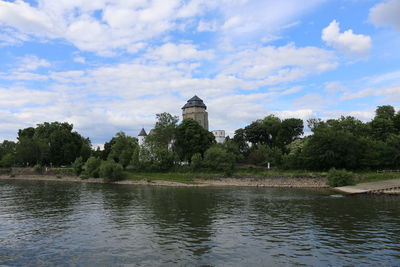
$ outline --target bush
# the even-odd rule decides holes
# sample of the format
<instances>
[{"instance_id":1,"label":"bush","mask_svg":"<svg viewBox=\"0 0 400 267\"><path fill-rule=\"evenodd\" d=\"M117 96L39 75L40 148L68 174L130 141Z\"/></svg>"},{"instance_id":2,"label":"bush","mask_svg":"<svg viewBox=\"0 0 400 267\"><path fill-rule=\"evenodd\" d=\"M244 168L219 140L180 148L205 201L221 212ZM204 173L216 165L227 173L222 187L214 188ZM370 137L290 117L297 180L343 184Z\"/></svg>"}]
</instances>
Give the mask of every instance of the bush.
<instances>
[{"instance_id":1,"label":"bush","mask_svg":"<svg viewBox=\"0 0 400 267\"><path fill-rule=\"evenodd\" d=\"M84 164L82 157L77 157L79 158L76 158L74 162L73 162L71 167L73 168L73 171L76 176L78 176L82 173Z\"/></svg>"},{"instance_id":2,"label":"bush","mask_svg":"<svg viewBox=\"0 0 400 267\"><path fill-rule=\"evenodd\" d=\"M83 172L89 177L99 178L99 169L102 162L101 159L94 157L90 157L86 162L83 167Z\"/></svg>"},{"instance_id":3,"label":"bush","mask_svg":"<svg viewBox=\"0 0 400 267\"><path fill-rule=\"evenodd\" d=\"M33 170L35 173L42 174L43 172L43 166L39 164L37 164L33 166Z\"/></svg>"},{"instance_id":4,"label":"bush","mask_svg":"<svg viewBox=\"0 0 400 267\"><path fill-rule=\"evenodd\" d=\"M14 162L15 158L14 160L14 155L10 153L9 153L5 155L1 158L0 162L0 166L7 168L9 168L13 166Z\"/></svg>"},{"instance_id":5,"label":"bush","mask_svg":"<svg viewBox=\"0 0 400 267\"><path fill-rule=\"evenodd\" d=\"M103 179L107 182L112 182L120 180L123 178L123 168L121 164L116 163L112 161L103 161L101 164L99 172L101 178L105 178Z\"/></svg>"},{"instance_id":6,"label":"bush","mask_svg":"<svg viewBox=\"0 0 400 267\"><path fill-rule=\"evenodd\" d=\"M192 171L194 171L199 170L202 166L202 158L200 153L196 153L192 156L191 161L190 167Z\"/></svg>"},{"instance_id":7,"label":"bush","mask_svg":"<svg viewBox=\"0 0 400 267\"><path fill-rule=\"evenodd\" d=\"M332 187L336 187L350 185L354 184L354 179L353 181L354 174L345 170L337 170L334 168L333 168L329 170L328 175L328 185Z\"/></svg>"},{"instance_id":8,"label":"bush","mask_svg":"<svg viewBox=\"0 0 400 267\"><path fill-rule=\"evenodd\" d=\"M223 171L226 176L228 176L232 175L234 167L235 161L235 156L231 153L227 152L224 148L218 145L214 145L205 152L204 161L204 166L209 169L215 171Z\"/></svg>"}]
</instances>

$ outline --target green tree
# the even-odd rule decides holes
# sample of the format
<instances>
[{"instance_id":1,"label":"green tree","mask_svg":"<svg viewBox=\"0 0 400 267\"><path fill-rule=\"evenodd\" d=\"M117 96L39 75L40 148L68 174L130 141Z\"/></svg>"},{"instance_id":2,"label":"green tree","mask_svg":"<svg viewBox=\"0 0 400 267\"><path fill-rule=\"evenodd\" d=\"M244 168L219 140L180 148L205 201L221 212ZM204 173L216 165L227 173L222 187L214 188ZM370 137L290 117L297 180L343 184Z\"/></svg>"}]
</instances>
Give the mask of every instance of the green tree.
<instances>
[{"instance_id":1,"label":"green tree","mask_svg":"<svg viewBox=\"0 0 400 267\"><path fill-rule=\"evenodd\" d=\"M124 168L130 163L134 149L138 146L138 143L137 138L132 137L128 136L123 132L118 132L114 138L114 143L111 148L111 150L108 156L108 159L110 159L116 162L121 164Z\"/></svg>"},{"instance_id":2,"label":"green tree","mask_svg":"<svg viewBox=\"0 0 400 267\"><path fill-rule=\"evenodd\" d=\"M77 157L81 156L86 160L90 154L91 148L90 140L82 137L78 132L73 132L73 125L68 123L53 122L51 123L45 122L42 124L38 124L36 128L29 127L18 131L17 157L17 161L24 164L27 163L39 163L43 165L52 163L55 165L67 165L72 163Z\"/></svg>"},{"instance_id":3,"label":"green tree","mask_svg":"<svg viewBox=\"0 0 400 267\"><path fill-rule=\"evenodd\" d=\"M388 120L393 120L395 116L395 110L393 106L387 105L383 105L385 106L378 106L375 112L375 118L378 118Z\"/></svg>"},{"instance_id":4,"label":"green tree","mask_svg":"<svg viewBox=\"0 0 400 267\"><path fill-rule=\"evenodd\" d=\"M82 157L77 157L79 158L76 158L71 167L72 167L75 174L75 175L79 176L82 172L83 170L84 162Z\"/></svg>"},{"instance_id":5,"label":"green tree","mask_svg":"<svg viewBox=\"0 0 400 267\"><path fill-rule=\"evenodd\" d=\"M203 166L210 169L210 170L217 171L222 171L227 175L231 175L233 171L235 164L235 156L231 153L230 153L222 146L217 144L212 146L205 152L204 157Z\"/></svg>"},{"instance_id":6,"label":"green tree","mask_svg":"<svg viewBox=\"0 0 400 267\"><path fill-rule=\"evenodd\" d=\"M120 180L124 179L123 178L123 169L122 165L112 161L102 161L100 166L99 169L99 176L105 180L107 182L112 182Z\"/></svg>"},{"instance_id":7,"label":"green tree","mask_svg":"<svg viewBox=\"0 0 400 267\"><path fill-rule=\"evenodd\" d=\"M165 113L156 114L156 118L157 120L153 129L151 133L152 136L156 146L158 147L167 148L172 139L174 138L177 125L179 118L176 116L172 116L171 114L164 112Z\"/></svg>"},{"instance_id":8,"label":"green tree","mask_svg":"<svg viewBox=\"0 0 400 267\"><path fill-rule=\"evenodd\" d=\"M295 140L299 138L303 133L304 127L303 122L304 121L300 119L290 118L282 121L280 128L277 135L277 142L281 148L288 145Z\"/></svg>"},{"instance_id":9,"label":"green tree","mask_svg":"<svg viewBox=\"0 0 400 267\"><path fill-rule=\"evenodd\" d=\"M0 161L0 165L1 167L5 167L8 168L13 166L14 165L15 157L13 154L9 153L7 154L6 154L2 157Z\"/></svg>"},{"instance_id":10,"label":"green tree","mask_svg":"<svg viewBox=\"0 0 400 267\"><path fill-rule=\"evenodd\" d=\"M83 172L86 176L96 178L100 177L99 176L99 169L102 162L102 161L100 158L90 157L86 162L83 167Z\"/></svg>"},{"instance_id":11,"label":"green tree","mask_svg":"<svg viewBox=\"0 0 400 267\"><path fill-rule=\"evenodd\" d=\"M240 153L244 154L248 151L249 147L247 142L247 138L245 134L245 130L241 128L239 129L237 129L234 134L233 140L237 145L239 149Z\"/></svg>"},{"instance_id":12,"label":"green tree","mask_svg":"<svg viewBox=\"0 0 400 267\"><path fill-rule=\"evenodd\" d=\"M185 160L190 161L193 154L198 153L203 154L211 145L215 143L215 138L213 134L205 129L201 126L194 120L189 118L184 120L176 129L176 139L175 146L181 160Z\"/></svg>"}]
</instances>

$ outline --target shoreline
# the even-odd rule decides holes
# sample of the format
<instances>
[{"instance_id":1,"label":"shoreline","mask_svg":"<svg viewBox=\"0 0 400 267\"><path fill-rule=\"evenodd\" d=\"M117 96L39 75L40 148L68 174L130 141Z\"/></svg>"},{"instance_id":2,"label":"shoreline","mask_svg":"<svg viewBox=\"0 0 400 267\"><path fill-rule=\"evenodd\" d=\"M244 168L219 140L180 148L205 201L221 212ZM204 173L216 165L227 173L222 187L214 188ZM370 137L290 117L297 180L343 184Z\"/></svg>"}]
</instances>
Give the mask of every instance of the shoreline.
<instances>
[{"instance_id":1,"label":"shoreline","mask_svg":"<svg viewBox=\"0 0 400 267\"><path fill-rule=\"evenodd\" d=\"M144 179L135 181L133 180L124 180L111 183L111 184L132 185L168 186L185 187L221 187L225 186L230 187L258 187L291 188L330 188L326 184L326 180L322 178L255 178L250 178L225 178L209 180L205 179L195 179L193 183L184 183L172 181L158 180L153 180L149 181ZM85 183L106 183L100 178L79 179L79 177L71 176L62 176L61 178L51 175L27 175L11 177L8 175L0 175L0 180L17 180L40 181L78 182Z\"/></svg>"}]
</instances>

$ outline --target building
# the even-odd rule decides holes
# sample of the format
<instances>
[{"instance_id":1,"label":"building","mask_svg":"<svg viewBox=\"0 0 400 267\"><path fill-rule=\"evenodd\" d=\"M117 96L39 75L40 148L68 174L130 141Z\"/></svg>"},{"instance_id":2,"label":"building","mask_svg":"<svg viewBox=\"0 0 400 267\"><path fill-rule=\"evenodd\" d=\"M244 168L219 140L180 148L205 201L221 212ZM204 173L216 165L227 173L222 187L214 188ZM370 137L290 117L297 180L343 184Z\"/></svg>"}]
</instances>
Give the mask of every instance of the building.
<instances>
[{"instance_id":1,"label":"building","mask_svg":"<svg viewBox=\"0 0 400 267\"><path fill-rule=\"evenodd\" d=\"M145 139L147 135L146 131L145 131L143 127L142 129L138 135L138 142L140 146L144 144Z\"/></svg>"},{"instance_id":2,"label":"building","mask_svg":"<svg viewBox=\"0 0 400 267\"><path fill-rule=\"evenodd\" d=\"M212 132L215 137L216 142L219 143L224 143L225 139L225 131L223 130L213 130Z\"/></svg>"},{"instance_id":3,"label":"building","mask_svg":"<svg viewBox=\"0 0 400 267\"><path fill-rule=\"evenodd\" d=\"M207 130L208 130L209 127L208 122L208 114L206 110L207 108L202 99L195 95L195 96L188 100L186 104L182 107L182 115L183 119L191 118L198 122L201 126Z\"/></svg>"}]
</instances>

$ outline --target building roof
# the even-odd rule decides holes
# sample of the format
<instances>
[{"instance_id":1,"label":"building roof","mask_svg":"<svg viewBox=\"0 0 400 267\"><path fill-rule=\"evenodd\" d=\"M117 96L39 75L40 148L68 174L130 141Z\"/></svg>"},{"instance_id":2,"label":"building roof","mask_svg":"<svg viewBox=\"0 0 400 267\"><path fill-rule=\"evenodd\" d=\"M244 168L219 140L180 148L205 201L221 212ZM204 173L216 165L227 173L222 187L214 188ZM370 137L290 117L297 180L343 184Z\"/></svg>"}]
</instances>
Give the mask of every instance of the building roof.
<instances>
[{"instance_id":1,"label":"building roof","mask_svg":"<svg viewBox=\"0 0 400 267\"><path fill-rule=\"evenodd\" d=\"M142 129L138 135L139 136L147 136L147 134L145 130L144 129L143 127Z\"/></svg>"},{"instance_id":2,"label":"building roof","mask_svg":"<svg viewBox=\"0 0 400 267\"><path fill-rule=\"evenodd\" d=\"M205 109L207 108L202 99L201 99L196 95L187 101L187 103L181 108L184 109L192 107L201 107Z\"/></svg>"}]
</instances>

